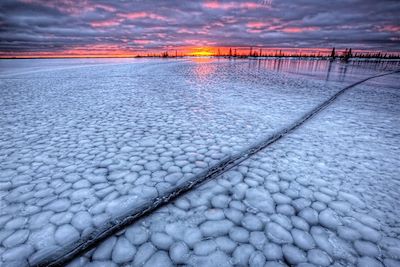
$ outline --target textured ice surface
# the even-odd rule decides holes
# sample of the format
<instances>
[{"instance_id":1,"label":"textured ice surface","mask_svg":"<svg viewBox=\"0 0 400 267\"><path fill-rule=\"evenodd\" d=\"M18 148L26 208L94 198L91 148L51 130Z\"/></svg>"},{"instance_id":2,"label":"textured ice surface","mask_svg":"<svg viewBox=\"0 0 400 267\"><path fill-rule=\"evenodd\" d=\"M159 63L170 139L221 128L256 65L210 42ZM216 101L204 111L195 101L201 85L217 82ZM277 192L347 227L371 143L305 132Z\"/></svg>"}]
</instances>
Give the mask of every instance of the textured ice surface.
<instances>
[{"instance_id":1,"label":"textured ice surface","mask_svg":"<svg viewBox=\"0 0 400 267\"><path fill-rule=\"evenodd\" d=\"M358 68L342 69L348 65L332 63L332 72L315 71L311 79L295 69L310 65L316 68L315 62L298 63L290 69L297 74L277 73L288 61L273 61L276 66L267 66L271 61L230 61L224 60L205 62L182 60L150 61L108 60L65 60L41 61L1 61L0 126L0 191L1 202L0 225L1 261L8 265L34 264L59 251L107 228L108 224L153 203L157 199L221 160L265 137L296 119L348 83L377 71ZM195 265L219 263L232 256L239 265L246 261L259 262L262 257L258 254L252 256L254 248L248 245L232 250L235 242L259 240L260 236L252 232L264 230L265 219L246 216L240 211L240 207L270 215L275 213L274 203L281 203L275 208L284 214L275 217L271 223L275 239L283 244L291 243L290 222L286 217L296 212L296 205L291 205L293 196L281 192L281 184L267 183L264 188L256 186L264 181L266 172L261 169L253 175L244 179L245 172L239 169L234 179L240 181L232 192L239 202L231 204L231 197L217 194L208 200L216 210L207 212L207 222L199 216L198 228L187 229L182 237L184 244L199 254L189 260ZM153 230L144 229L140 235L126 233L126 239L117 238L103 246L104 253L95 253L97 257L117 263L136 261L155 265L168 256L163 251L175 244L178 236L172 228L165 234L161 223ZM320 218L322 214L312 214L325 208L326 193L314 196L321 200L314 204L311 212L303 211L304 223ZM204 206L208 199L196 197L180 204L186 210ZM338 202L335 206L349 210L348 203L361 202L353 194L342 196L346 203ZM363 235L376 243L377 233L360 226ZM183 261L178 251L185 251L185 246L174 245L174 259ZM225 250L215 252L213 259L204 256L215 246L223 246ZM246 221L238 231L231 232L229 227L240 223L245 216ZM324 226L336 227L327 219ZM298 205L310 205L300 199ZM363 242L358 247L367 247ZM272 179L279 179L275 173Z\"/></svg>"},{"instance_id":2,"label":"textured ice surface","mask_svg":"<svg viewBox=\"0 0 400 267\"><path fill-rule=\"evenodd\" d=\"M130 229L139 229L147 234L136 247L146 246L146 264L154 263L162 254L166 262L196 266L279 266L307 264L303 266L400 266L400 260L400 200L398 170L400 166L400 106L399 75L393 75L357 86L343 95L331 106L296 131L220 176L185 195L106 241L111 252L116 246L108 240L124 239ZM82 266L102 263L93 257L97 252L96 248L72 262L69 266ZM261 199L261 195L272 203L272 209L256 205L249 198ZM160 248L154 240L153 235L158 235L169 241ZM134 259L125 263L140 266ZM114 261L111 256L105 261Z\"/></svg>"}]
</instances>

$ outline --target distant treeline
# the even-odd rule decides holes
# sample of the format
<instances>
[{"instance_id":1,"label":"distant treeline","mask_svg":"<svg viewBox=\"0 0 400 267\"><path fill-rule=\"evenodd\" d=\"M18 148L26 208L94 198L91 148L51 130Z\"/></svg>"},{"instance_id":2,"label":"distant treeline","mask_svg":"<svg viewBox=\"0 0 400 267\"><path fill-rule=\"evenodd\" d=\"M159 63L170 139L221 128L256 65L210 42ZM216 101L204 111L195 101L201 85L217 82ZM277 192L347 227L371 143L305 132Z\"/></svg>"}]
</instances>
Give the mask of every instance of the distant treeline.
<instances>
[{"instance_id":1,"label":"distant treeline","mask_svg":"<svg viewBox=\"0 0 400 267\"><path fill-rule=\"evenodd\" d=\"M215 53L208 56L215 57L235 58L264 57L285 58L289 57L294 58L312 58L335 59L339 59L347 62L350 58L367 59L400 59L400 53L378 52L353 52L351 48L340 51L336 51L334 47L330 53L325 52L285 52L281 50L271 51L270 49L264 50L260 48L254 49L251 46L248 50L244 51L238 51L238 49L234 49L230 48L224 53L219 50ZM150 53L145 55L137 56L138 57L151 57L174 58L178 57L191 56L191 53L180 53L176 50L174 51L165 51L161 53Z\"/></svg>"}]
</instances>

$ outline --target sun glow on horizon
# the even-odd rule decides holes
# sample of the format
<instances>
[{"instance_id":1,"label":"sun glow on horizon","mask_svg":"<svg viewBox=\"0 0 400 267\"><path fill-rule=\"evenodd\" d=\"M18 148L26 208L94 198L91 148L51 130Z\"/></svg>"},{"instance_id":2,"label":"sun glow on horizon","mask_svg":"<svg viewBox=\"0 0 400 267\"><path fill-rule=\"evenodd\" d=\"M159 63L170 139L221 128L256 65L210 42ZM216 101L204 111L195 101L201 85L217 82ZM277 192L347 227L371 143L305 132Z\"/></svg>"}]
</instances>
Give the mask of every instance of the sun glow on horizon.
<instances>
[{"instance_id":1,"label":"sun glow on horizon","mask_svg":"<svg viewBox=\"0 0 400 267\"><path fill-rule=\"evenodd\" d=\"M215 51L214 53L213 48L207 47L195 47L190 49L189 54L191 56L213 56L215 55Z\"/></svg>"},{"instance_id":2,"label":"sun glow on horizon","mask_svg":"<svg viewBox=\"0 0 400 267\"><path fill-rule=\"evenodd\" d=\"M232 56L244 57L249 55L258 56L300 55L305 56L309 55L320 56L329 56L333 48L290 48L249 46L245 47L225 46L192 46L170 47L164 47L152 49L147 49L143 48L139 50L123 48L113 45L105 45L86 46L76 47L72 49L57 51L59 52L22 52L2 53L0 50L0 58L122 58L145 57L174 57L190 56L195 57ZM375 54L380 51L354 49L353 52L358 53L368 53ZM390 55L399 56L400 54L396 52L389 52ZM338 48L336 50L339 55L345 50Z\"/></svg>"}]
</instances>

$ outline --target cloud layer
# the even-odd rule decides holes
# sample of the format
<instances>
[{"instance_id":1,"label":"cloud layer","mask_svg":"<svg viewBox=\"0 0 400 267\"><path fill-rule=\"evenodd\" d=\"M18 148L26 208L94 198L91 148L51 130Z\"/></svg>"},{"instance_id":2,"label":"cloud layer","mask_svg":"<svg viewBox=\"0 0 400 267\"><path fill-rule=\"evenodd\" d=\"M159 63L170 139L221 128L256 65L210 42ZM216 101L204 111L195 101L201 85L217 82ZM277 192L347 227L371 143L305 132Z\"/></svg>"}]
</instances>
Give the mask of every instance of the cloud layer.
<instances>
[{"instance_id":1,"label":"cloud layer","mask_svg":"<svg viewBox=\"0 0 400 267\"><path fill-rule=\"evenodd\" d=\"M143 51L158 51L177 47L222 46L245 47L249 46L293 48L329 48L333 46L340 48L351 47L355 49L394 51L400 51L400 2L396 0L340 0L332 1L306 0L222 1L183 1L177 0L163 1L149 0L145 1L133 0L128 1L84 0L79 1L71 0L2 0L0 4L0 53L5 54L44 53L139 53Z\"/></svg>"}]
</instances>

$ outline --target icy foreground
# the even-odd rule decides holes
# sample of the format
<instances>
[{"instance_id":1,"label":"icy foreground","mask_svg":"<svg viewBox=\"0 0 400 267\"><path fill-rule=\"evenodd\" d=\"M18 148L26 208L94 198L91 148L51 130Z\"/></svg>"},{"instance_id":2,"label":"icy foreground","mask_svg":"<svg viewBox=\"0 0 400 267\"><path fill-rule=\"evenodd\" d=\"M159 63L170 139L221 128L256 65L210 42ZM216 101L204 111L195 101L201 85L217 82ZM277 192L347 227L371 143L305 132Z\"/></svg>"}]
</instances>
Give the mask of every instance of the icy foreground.
<instances>
[{"instance_id":1,"label":"icy foreground","mask_svg":"<svg viewBox=\"0 0 400 267\"><path fill-rule=\"evenodd\" d=\"M143 220L101 243L94 249L72 262L69 266L168 266L179 264L197 266L284 266L288 265L309 266L400 266L400 199L398 172L400 164L400 105L400 90L389 85L399 84L400 76L376 79L368 84L356 87L344 95L335 103L301 128L214 180L210 181Z\"/></svg>"},{"instance_id":2,"label":"icy foreground","mask_svg":"<svg viewBox=\"0 0 400 267\"><path fill-rule=\"evenodd\" d=\"M313 79L268 71L256 64L240 61L195 62L187 61L145 61L138 63L115 62L104 64L73 64L55 69L42 67L26 68L19 72L5 72L1 75L0 124L2 131L0 135L0 191L1 203L0 223L1 263L5 266L35 264L53 255L61 255L90 236L101 232L127 215L143 209L181 184L222 160L259 140L302 115L352 80L358 79L367 73L349 75L346 80L340 75L330 81L321 80L322 75ZM246 201L262 211L267 218L278 209L272 199L273 192L243 189L252 199L254 195L261 198ZM140 252L139 244L127 239L114 244L119 250L115 254L126 258L122 261L117 259L116 263L131 262ZM211 220L204 228L226 231L235 221L225 224L222 217L216 226ZM168 237L164 235L155 235L155 242L147 244L169 251L169 246L163 248L154 243ZM166 254L160 250L150 264L165 258ZM204 220L205 212L200 209L195 217ZM263 197L267 192L272 198L263 202ZM151 228L151 236L158 233ZM175 213L171 213L171 218L178 218ZM202 233L201 240L209 235ZM291 162L286 168L296 165ZM227 257L233 256L226 252Z\"/></svg>"}]
</instances>

